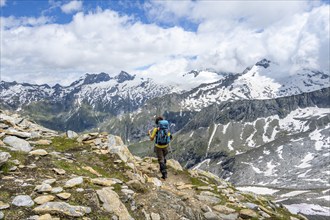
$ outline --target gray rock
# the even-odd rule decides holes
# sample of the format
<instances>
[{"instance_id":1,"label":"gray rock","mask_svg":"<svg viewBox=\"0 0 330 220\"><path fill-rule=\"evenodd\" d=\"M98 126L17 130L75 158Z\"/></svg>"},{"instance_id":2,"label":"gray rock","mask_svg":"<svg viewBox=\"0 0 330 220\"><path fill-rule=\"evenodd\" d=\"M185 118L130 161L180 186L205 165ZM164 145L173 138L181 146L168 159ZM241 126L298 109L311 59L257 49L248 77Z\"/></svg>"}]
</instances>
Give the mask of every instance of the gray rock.
<instances>
[{"instance_id":1,"label":"gray rock","mask_svg":"<svg viewBox=\"0 0 330 220\"><path fill-rule=\"evenodd\" d=\"M205 219L210 220L221 220L221 219L216 213L212 212L208 212L204 213L204 215Z\"/></svg>"},{"instance_id":2,"label":"gray rock","mask_svg":"<svg viewBox=\"0 0 330 220\"><path fill-rule=\"evenodd\" d=\"M7 133L8 135L12 135L17 137L26 139L27 138L31 138L31 133L25 132L21 132L16 130L12 128L10 128Z\"/></svg>"},{"instance_id":3,"label":"gray rock","mask_svg":"<svg viewBox=\"0 0 330 220\"><path fill-rule=\"evenodd\" d=\"M238 218L239 214L237 213L232 213L234 214L229 214L227 215L223 214L219 214L219 216L220 216L222 220L236 220Z\"/></svg>"},{"instance_id":4,"label":"gray rock","mask_svg":"<svg viewBox=\"0 0 330 220\"><path fill-rule=\"evenodd\" d=\"M80 177L77 177L69 180L65 183L64 188L70 188L74 187L83 183L83 179L80 175Z\"/></svg>"},{"instance_id":5,"label":"gray rock","mask_svg":"<svg viewBox=\"0 0 330 220\"><path fill-rule=\"evenodd\" d=\"M34 205L34 201L32 200L30 196L26 195L21 195L17 196L13 199L12 204L16 206L23 207L30 207Z\"/></svg>"},{"instance_id":6,"label":"gray rock","mask_svg":"<svg viewBox=\"0 0 330 220\"><path fill-rule=\"evenodd\" d=\"M133 219L130 215L124 204L120 201L118 194L111 189L110 187L106 187L96 191L100 199L103 203L103 208L107 211L111 213L113 213L119 217L119 219L126 219L128 220Z\"/></svg>"},{"instance_id":7,"label":"gray rock","mask_svg":"<svg viewBox=\"0 0 330 220\"><path fill-rule=\"evenodd\" d=\"M20 151L29 152L33 149L32 148L28 142L22 139L18 138L14 136L8 136L4 138L3 142L8 145L12 147L14 149Z\"/></svg>"},{"instance_id":8,"label":"gray rock","mask_svg":"<svg viewBox=\"0 0 330 220\"><path fill-rule=\"evenodd\" d=\"M75 132L71 130L69 130L65 133L67 133L67 137L71 139L77 138L78 136L79 135Z\"/></svg>"},{"instance_id":9,"label":"gray rock","mask_svg":"<svg viewBox=\"0 0 330 220\"><path fill-rule=\"evenodd\" d=\"M2 213L0 210L0 219L3 219L4 217L3 211Z\"/></svg>"},{"instance_id":10,"label":"gray rock","mask_svg":"<svg viewBox=\"0 0 330 220\"><path fill-rule=\"evenodd\" d=\"M52 186L48 184L44 183L40 185L38 185L36 186L34 190L35 190L39 193L46 192L51 192L52 190Z\"/></svg>"},{"instance_id":11,"label":"gray rock","mask_svg":"<svg viewBox=\"0 0 330 220\"><path fill-rule=\"evenodd\" d=\"M152 211L151 216L151 220L160 220L161 219L159 214L157 213L153 213Z\"/></svg>"},{"instance_id":12,"label":"gray rock","mask_svg":"<svg viewBox=\"0 0 330 220\"><path fill-rule=\"evenodd\" d=\"M78 206L73 206L67 203L63 202L48 202L44 204L37 207L33 209L34 212L39 213L44 213L55 212L63 214L70 216L77 217L81 217L91 212L91 208L90 207Z\"/></svg>"},{"instance_id":13,"label":"gray rock","mask_svg":"<svg viewBox=\"0 0 330 220\"><path fill-rule=\"evenodd\" d=\"M63 188L61 187L54 187L53 189L52 187L51 193L57 194L58 193L62 192L63 190Z\"/></svg>"},{"instance_id":14,"label":"gray rock","mask_svg":"<svg viewBox=\"0 0 330 220\"><path fill-rule=\"evenodd\" d=\"M0 168L4 163L8 162L7 161L11 156L9 153L5 152L0 152Z\"/></svg>"}]
</instances>

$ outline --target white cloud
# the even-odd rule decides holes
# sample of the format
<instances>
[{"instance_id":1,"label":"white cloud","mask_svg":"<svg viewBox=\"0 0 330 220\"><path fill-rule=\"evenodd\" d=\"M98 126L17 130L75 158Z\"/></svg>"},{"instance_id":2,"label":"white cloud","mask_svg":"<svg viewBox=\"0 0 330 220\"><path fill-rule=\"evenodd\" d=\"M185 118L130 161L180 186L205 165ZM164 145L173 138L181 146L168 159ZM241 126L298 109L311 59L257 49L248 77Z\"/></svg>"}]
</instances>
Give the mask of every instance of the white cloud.
<instances>
[{"instance_id":1,"label":"white cloud","mask_svg":"<svg viewBox=\"0 0 330 220\"><path fill-rule=\"evenodd\" d=\"M197 32L186 31L181 27L163 28L153 23L145 24L132 17L120 14L111 10L99 10L87 14L80 12L74 15L71 24L51 24L48 17L34 18L1 18L2 47L1 62L2 80L12 81L13 80L31 82L53 82L60 81L69 84L71 79L87 72L94 73L105 72L116 74L122 70L135 74L152 77L159 76L176 81L176 77L192 69L199 69L212 68L219 71L241 72L247 67L265 57L279 63L283 72L287 73L301 67L307 66L322 70L329 70L329 5L316 5L312 6L307 2L293 1L279 3L272 1L268 4L260 2L260 6L254 1L250 5L243 2L203 1L181 1L176 8L171 1L157 1L148 3L145 7L155 19L161 20L170 17L174 23L179 19L184 18L199 24Z\"/></svg>"},{"instance_id":2,"label":"white cloud","mask_svg":"<svg viewBox=\"0 0 330 220\"><path fill-rule=\"evenodd\" d=\"M82 10L83 2L81 1L73 0L68 3L61 6L61 10L65 13L68 14L78 11Z\"/></svg>"},{"instance_id":3,"label":"white cloud","mask_svg":"<svg viewBox=\"0 0 330 220\"><path fill-rule=\"evenodd\" d=\"M0 7L2 7L6 5L6 0L0 0Z\"/></svg>"}]
</instances>

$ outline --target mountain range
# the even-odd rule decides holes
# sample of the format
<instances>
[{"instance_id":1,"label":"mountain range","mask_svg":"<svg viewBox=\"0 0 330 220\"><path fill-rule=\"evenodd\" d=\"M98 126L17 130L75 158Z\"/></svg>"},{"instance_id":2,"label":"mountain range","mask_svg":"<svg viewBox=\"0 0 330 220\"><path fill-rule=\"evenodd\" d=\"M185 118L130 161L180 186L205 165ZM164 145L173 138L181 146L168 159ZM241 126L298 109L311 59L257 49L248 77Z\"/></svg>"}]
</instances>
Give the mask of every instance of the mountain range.
<instances>
[{"instance_id":1,"label":"mountain range","mask_svg":"<svg viewBox=\"0 0 330 220\"><path fill-rule=\"evenodd\" d=\"M46 127L57 130L73 130L78 131L105 130L113 134L121 136L132 152L140 156L152 155L146 135L146 131L154 126L154 117L161 114L170 121L174 138L171 145L171 157L177 160L186 168L207 170L239 186L255 186L285 189L299 189L302 193L281 199L289 205L295 202L300 205L304 201L309 201L313 204L317 204L324 210L330 212L329 201L330 195L323 198L318 192L330 192L329 172L330 126L330 82L329 73L312 69L302 68L291 74L280 74L281 65L264 58L241 73L219 73L208 70L195 70L182 74L182 80L175 84L167 84L163 82L131 75L123 71L116 76L111 76L105 73L95 74L87 74L68 86L31 85L26 83L8 82L0 82L1 108L14 110L26 115ZM203 79L208 76L212 78L201 85L189 84L193 79Z\"/></svg>"}]
</instances>

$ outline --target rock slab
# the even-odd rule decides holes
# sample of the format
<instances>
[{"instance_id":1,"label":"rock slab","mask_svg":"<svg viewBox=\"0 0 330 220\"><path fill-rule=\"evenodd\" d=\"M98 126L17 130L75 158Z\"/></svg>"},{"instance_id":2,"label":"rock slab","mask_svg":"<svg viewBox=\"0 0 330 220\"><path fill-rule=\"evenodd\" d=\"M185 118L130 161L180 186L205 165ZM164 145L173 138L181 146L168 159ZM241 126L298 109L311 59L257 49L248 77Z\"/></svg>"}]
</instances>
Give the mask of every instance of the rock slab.
<instances>
[{"instance_id":1,"label":"rock slab","mask_svg":"<svg viewBox=\"0 0 330 220\"><path fill-rule=\"evenodd\" d=\"M78 206L73 206L67 203L63 202L48 202L44 204L37 207L33 209L34 212L39 213L61 213L70 216L77 217L81 217L91 212L91 208L90 207Z\"/></svg>"},{"instance_id":2,"label":"rock slab","mask_svg":"<svg viewBox=\"0 0 330 220\"><path fill-rule=\"evenodd\" d=\"M14 136L8 136L4 138L3 142L8 145L15 149L16 150L25 152L29 152L33 149L32 148L28 142L22 139L18 138Z\"/></svg>"},{"instance_id":3,"label":"rock slab","mask_svg":"<svg viewBox=\"0 0 330 220\"><path fill-rule=\"evenodd\" d=\"M133 219L130 215L124 204L120 201L118 194L115 192L109 187L106 187L96 191L100 199L103 203L103 208L107 211L113 213L119 217L119 219L122 219L129 220Z\"/></svg>"}]
</instances>

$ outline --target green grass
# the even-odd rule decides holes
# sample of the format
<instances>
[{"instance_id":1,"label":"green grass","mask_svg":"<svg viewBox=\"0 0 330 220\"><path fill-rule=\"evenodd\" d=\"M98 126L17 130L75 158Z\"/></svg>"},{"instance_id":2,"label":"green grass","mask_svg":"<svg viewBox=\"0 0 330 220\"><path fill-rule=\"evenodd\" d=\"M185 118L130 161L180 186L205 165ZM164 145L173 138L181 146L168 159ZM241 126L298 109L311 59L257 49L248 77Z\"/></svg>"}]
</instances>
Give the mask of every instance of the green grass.
<instances>
[{"instance_id":1,"label":"green grass","mask_svg":"<svg viewBox=\"0 0 330 220\"><path fill-rule=\"evenodd\" d=\"M60 152L64 152L69 150L76 149L80 147L78 142L74 139L70 139L65 137L54 137L52 140L52 142L51 147L55 148L53 149Z\"/></svg>"}]
</instances>

